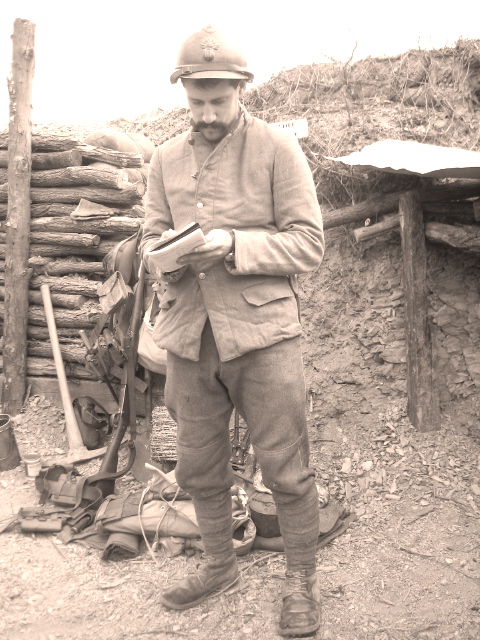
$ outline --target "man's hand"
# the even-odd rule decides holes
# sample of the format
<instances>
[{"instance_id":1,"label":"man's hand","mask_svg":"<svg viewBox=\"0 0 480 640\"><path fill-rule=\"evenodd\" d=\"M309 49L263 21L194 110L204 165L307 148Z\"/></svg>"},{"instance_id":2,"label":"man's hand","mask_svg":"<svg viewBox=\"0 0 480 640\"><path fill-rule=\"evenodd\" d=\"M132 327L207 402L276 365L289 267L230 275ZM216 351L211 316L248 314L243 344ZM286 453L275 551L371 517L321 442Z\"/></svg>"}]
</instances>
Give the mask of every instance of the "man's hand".
<instances>
[{"instance_id":1,"label":"man's hand","mask_svg":"<svg viewBox=\"0 0 480 640\"><path fill-rule=\"evenodd\" d=\"M232 248L232 239L229 232L221 229L214 229L205 235L207 243L197 248L191 253L183 256L177 260L178 265L183 265L187 264L191 265L196 272L206 271L214 265L222 261L230 252Z\"/></svg>"}]
</instances>

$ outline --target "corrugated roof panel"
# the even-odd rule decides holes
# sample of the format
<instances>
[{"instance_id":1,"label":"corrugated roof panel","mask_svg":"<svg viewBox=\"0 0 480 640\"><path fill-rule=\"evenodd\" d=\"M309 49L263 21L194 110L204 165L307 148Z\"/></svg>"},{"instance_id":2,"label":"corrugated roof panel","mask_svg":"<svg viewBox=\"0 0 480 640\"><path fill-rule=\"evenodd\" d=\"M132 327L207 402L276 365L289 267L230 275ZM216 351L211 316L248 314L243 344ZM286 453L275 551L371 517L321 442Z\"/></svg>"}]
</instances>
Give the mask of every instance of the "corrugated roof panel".
<instances>
[{"instance_id":1,"label":"corrugated roof panel","mask_svg":"<svg viewBox=\"0 0 480 640\"><path fill-rule=\"evenodd\" d=\"M355 152L347 156L336 158L325 156L329 159L353 166L361 166L367 168L378 169L393 173L410 174L434 178L461 178L480 179L480 153L475 151L419 143L415 141L383 140L367 146L359 152Z\"/></svg>"}]
</instances>

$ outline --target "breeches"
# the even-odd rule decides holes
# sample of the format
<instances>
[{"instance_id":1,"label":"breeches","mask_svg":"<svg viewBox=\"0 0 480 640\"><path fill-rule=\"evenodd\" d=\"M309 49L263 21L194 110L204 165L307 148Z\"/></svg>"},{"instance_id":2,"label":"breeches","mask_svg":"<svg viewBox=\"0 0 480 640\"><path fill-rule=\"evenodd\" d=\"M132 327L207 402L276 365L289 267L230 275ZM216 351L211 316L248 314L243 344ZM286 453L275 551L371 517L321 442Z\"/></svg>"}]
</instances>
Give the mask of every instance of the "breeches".
<instances>
[{"instance_id":1,"label":"breeches","mask_svg":"<svg viewBox=\"0 0 480 640\"><path fill-rule=\"evenodd\" d=\"M220 362L210 323L207 321L202 336L200 359L197 363L168 353L165 403L172 417L177 422L177 451L176 480L180 487L194 497L205 498L229 489L234 483L234 475L230 464L231 446L229 426L233 408L236 407L248 426L255 453L262 472L263 482L272 492L277 504L288 504L296 501L315 489L314 472L309 467L309 449L305 410L305 383L300 338L286 340L267 348L251 352L228 362Z\"/></svg>"}]
</instances>

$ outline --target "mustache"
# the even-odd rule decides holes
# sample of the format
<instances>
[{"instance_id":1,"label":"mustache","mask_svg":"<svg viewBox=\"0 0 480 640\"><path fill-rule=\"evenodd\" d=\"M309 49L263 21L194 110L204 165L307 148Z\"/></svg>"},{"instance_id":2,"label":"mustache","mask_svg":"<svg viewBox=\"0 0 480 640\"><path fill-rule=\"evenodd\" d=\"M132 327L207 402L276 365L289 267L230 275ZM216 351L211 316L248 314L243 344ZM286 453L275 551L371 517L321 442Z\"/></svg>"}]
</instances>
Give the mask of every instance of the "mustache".
<instances>
[{"instance_id":1,"label":"mustache","mask_svg":"<svg viewBox=\"0 0 480 640\"><path fill-rule=\"evenodd\" d=\"M223 124L215 121L211 123L206 123L202 121L200 121L194 124L197 130L208 128L212 129L225 130L227 127Z\"/></svg>"}]
</instances>

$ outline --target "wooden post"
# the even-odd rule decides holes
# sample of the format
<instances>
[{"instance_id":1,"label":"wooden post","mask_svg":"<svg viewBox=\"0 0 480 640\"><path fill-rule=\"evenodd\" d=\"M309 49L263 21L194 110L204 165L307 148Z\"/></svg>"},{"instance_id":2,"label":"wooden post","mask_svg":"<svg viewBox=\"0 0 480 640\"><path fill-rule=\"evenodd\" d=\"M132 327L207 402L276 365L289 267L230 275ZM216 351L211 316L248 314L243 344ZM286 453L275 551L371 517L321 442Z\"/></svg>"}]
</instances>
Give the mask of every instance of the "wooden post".
<instances>
[{"instance_id":1,"label":"wooden post","mask_svg":"<svg viewBox=\"0 0 480 640\"><path fill-rule=\"evenodd\" d=\"M400 196L399 205L405 281L406 339L407 353L407 375L408 415L412 425L421 431L440 429L440 408L438 390L434 375L432 341L429 320L427 314L426 259L425 233L420 194L416 191L409 191Z\"/></svg>"},{"instance_id":2,"label":"wooden post","mask_svg":"<svg viewBox=\"0 0 480 640\"><path fill-rule=\"evenodd\" d=\"M34 70L34 43L35 25L27 20L17 18L14 23L13 42L12 73L8 81L10 101L9 141L8 148L8 198L5 269L5 311L4 330L5 342L3 367L4 381L3 411L15 416L21 410L26 388L28 294L29 278L32 272L28 267L29 250L30 214L31 142L31 119L32 85Z\"/></svg>"}]
</instances>

